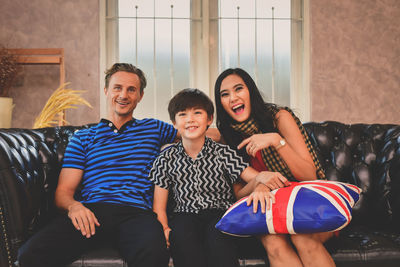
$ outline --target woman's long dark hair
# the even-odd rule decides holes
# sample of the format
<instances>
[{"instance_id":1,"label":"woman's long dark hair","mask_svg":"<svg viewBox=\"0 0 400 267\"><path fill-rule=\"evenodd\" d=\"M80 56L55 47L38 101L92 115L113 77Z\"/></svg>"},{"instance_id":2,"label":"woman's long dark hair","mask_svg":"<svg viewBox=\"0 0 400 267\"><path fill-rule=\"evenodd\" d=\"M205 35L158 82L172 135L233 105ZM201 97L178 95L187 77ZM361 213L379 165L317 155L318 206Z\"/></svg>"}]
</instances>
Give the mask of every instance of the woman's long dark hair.
<instances>
[{"instance_id":1,"label":"woman's long dark hair","mask_svg":"<svg viewBox=\"0 0 400 267\"><path fill-rule=\"evenodd\" d=\"M275 104L268 103L264 102L259 90L251 77L247 72L240 68L231 68L222 72L218 77L216 81L214 90L215 94L216 114L216 121L217 127L228 145L237 151L237 145L243 140L243 136L232 128L231 125L235 122L222 106L220 93L222 81L229 75L237 75L242 78L249 90L251 109L251 116L258 124L262 133L273 132L277 132L273 110L277 108ZM243 149L238 153L246 159L248 159L248 156L244 149Z\"/></svg>"}]
</instances>

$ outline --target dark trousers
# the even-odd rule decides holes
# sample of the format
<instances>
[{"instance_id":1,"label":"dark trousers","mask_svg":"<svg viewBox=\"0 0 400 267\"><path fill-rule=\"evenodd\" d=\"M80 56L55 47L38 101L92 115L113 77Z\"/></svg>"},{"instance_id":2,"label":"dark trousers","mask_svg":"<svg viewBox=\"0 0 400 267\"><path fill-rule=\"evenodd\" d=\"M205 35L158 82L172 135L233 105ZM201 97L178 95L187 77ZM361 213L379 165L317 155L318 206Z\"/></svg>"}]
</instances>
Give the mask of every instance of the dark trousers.
<instances>
[{"instance_id":1,"label":"dark trousers","mask_svg":"<svg viewBox=\"0 0 400 267\"><path fill-rule=\"evenodd\" d=\"M230 267L239 266L237 256L237 238L224 234L216 229L215 225L224 213L224 211L214 210L203 211L198 214L190 213L175 213L169 224L171 229L170 236L171 252L175 267L213 267Z\"/></svg>"},{"instance_id":2,"label":"dark trousers","mask_svg":"<svg viewBox=\"0 0 400 267\"><path fill-rule=\"evenodd\" d=\"M85 204L96 216L100 224L96 229L95 235L89 238L82 236L81 232L75 229L70 219L65 215L56 219L46 226L40 231L34 235L20 248L18 255L18 261L21 267L49 267L64 266L72 262L89 249L105 243L115 245L119 251L123 259L127 261L128 266L159 267L168 265L169 255L166 247L166 243L161 224L159 223L155 214L151 211L146 211L138 208L123 206L115 204L97 203Z\"/></svg>"}]
</instances>

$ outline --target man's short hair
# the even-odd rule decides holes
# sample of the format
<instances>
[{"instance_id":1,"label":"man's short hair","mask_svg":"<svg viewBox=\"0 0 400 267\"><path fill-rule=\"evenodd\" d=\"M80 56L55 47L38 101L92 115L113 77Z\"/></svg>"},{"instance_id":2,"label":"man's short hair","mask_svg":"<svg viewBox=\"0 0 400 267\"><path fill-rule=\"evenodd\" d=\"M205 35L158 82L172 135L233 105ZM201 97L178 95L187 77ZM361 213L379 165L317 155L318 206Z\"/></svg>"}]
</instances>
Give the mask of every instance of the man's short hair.
<instances>
[{"instance_id":1,"label":"man's short hair","mask_svg":"<svg viewBox=\"0 0 400 267\"><path fill-rule=\"evenodd\" d=\"M128 63L115 63L111 68L105 71L106 76L105 77L105 86L108 90L109 83L111 76L117 72L122 71L132 73L137 75L139 79L140 83L140 90L142 94L144 92L143 91L147 84L146 78L142 70Z\"/></svg>"},{"instance_id":2,"label":"man's short hair","mask_svg":"<svg viewBox=\"0 0 400 267\"><path fill-rule=\"evenodd\" d=\"M168 110L171 121L175 123L175 116L178 112L183 111L189 108L199 108L205 110L207 114L209 119L213 117L214 109L213 103L209 97L204 93L198 89L187 88L182 90L173 97L170 101L168 106Z\"/></svg>"}]
</instances>

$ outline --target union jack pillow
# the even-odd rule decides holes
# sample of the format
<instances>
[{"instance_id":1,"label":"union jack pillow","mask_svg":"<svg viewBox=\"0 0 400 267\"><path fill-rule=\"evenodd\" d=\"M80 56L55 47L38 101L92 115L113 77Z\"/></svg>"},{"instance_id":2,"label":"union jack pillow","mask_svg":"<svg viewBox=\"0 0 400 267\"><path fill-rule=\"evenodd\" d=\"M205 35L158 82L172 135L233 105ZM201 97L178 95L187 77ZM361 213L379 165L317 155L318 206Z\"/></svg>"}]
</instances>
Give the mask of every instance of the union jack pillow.
<instances>
[{"instance_id":1,"label":"union jack pillow","mask_svg":"<svg viewBox=\"0 0 400 267\"><path fill-rule=\"evenodd\" d=\"M264 215L258 207L257 213L253 213L253 207L246 204L247 197L238 201L229 208L217 224L216 228L223 232L233 235L242 236L265 234L286 234L326 232L336 231L345 227L351 220L351 214L352 208L358 200L361 192L361 189L354 185L340 182L327 181L321 180L314 181L292 182L290 186L271 191L275 196L275 201L271 209L267 210Z\"/></svg>"}]
</instances>

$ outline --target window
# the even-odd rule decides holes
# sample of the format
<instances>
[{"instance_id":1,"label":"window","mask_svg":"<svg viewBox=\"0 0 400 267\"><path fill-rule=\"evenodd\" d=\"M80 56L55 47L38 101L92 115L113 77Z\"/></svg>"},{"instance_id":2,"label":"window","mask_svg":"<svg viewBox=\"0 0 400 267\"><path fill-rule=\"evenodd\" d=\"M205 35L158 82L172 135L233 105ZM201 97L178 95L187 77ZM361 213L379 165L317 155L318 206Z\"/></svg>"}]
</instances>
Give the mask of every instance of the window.
<instances>
[{"instance_id":1,"label":"window","mask_svg":"<svg viewBox=\"0 0 400 267\"><path fill-rule=\"evenodd\" d=\"M105 10L104 66L110 67L114 62L128 62L136 65L145 72L148 80L145 96L134 112L135 118L154 117L169 122L167 111L168 100L182 88L194 87L204 91L213 99L213 88L215 80L220 72L229 67L241 67L251 74L267 101L294 108L300 112L300 117L307 117L307 95L298 97L304 93L303 68L303 11L303 0L185 0L105 0L102 5Z\"/></svg>"},{"instance_id":2,"label":"window","mask_svg":"<svg viewBox=\"0 0 400 267\"><path fill-rule=\"evenodd\" d=\"M249 72L263 93L266 100L287 106L290 105L290 93L291 25L291 17L290 0L243 1L233 0L220 0L219 46L220 69L238 66Z\"/></svg>"}]
</instances>

